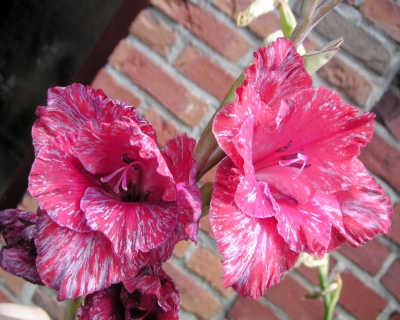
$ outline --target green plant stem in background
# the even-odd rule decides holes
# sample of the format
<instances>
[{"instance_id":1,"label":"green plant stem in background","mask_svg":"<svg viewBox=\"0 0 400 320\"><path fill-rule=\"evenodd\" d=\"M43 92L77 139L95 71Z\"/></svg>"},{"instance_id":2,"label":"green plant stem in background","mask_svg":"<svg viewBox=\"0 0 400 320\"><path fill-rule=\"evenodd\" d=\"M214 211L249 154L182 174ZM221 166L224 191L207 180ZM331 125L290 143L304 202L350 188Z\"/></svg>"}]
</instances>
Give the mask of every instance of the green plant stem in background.
<instances>
[{"instance_id":1,"label":"green plant stem in background","mask_svg":"<svg viewBox=\"0 0 400 320\"><path fill-rule=\"evenodd\" d=\"M67 300L66 303L65 311L64 316L64 320L75 320L78 308L83 302L83 297L78 297L78 298L71 300Z\"/></svg>"},{"instance_id":2,"label":"green plant stem in background","mask_svg":"<svg viewBox=\"0 0 400 320\"><path fill-rule=\"evenodd\" d=\"M328 281L329 271L329 254L326 254L322 260L322 261L326 262L317 267L319 276L321 291L323 292L327 287L329 283ZM323 296L325 311L325 313L324 320L331 319L331 317L327 317L327 310L328 310L331 303L331 298L329 294L328 294L323 295Z\"/></svg>"},{"instance_id":3,"label":"green plant stem in background","mask_svg":"<svg viewBox=\"0 0 400 320\"><path fill-rule=\"evenodd\" d=\"M329 254L326 254L322 260L321 258L322 263L317 266L319 276L322 298L323 296L324 305L325 309L324 320L331 320L333 317L335 307L339 299L342 287L342 281L339 273L336 273L333 282L330 284L328 279L329 273Z\"/></svg>"}]
</instances>

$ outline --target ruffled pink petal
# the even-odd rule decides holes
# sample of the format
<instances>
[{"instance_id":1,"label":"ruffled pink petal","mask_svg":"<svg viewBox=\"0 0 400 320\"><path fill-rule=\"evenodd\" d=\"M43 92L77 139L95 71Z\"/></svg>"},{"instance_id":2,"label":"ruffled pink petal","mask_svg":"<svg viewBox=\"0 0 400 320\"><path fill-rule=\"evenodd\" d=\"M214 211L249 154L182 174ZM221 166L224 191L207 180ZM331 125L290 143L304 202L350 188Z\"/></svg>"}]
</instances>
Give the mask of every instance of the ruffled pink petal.
<instances>
[{"instance_id":1,"label":"ruffled pink petal","mask_svg":"<svg viewBox=\"0 0 400 320\"><path fill-rule=\"evenodd\" d=\"M223 283L225 287L231 286L242 295L253 298L258 298L262 296L265 289L280 281L281 274L295 265L299 254L292 251L277 231L277 223L275 218L258 219L249 217L240 210L234 203L233 199L237 184L231 170L233 164L230 159L224 159L217 170L216 180L210 210L210 218L213 231L216 237L218 250L223 256L223 264L224 274Z\"/></svg>"},{"instance_id":2,"label":"ruffled pink petal","mask_svg":"<svg viewBox=\"0 0 400 320\"><path fill-rule=\"evenodd\" d=\"M289 111L276 130L268 130L261 126L257 127L253 142L253 161L257 179L266 182L301 203L306 203L312 198L316 190L320 190L325 193L333 193L353 183L356 172L351 170L351 160L360 154L360 148L366 145L373 133L373 114L366 113L359 115L359 110L342 102L340 96L325 87L317 89L306 89L285 100L289 107ZM310 167L298 168L304 164L303 160L296 162L297 167L282 164L289 162L284 158L292 155L296 157L299 153L307 157L305 164Z\"/></svg>"},{"instance_id":3,"label":"ruffled pink petal","mask_svg":"<svg viewBox=\"0 0 400 320\"><path fill-rule=\"evenodd\" d=\"M200 192L196 180L196 163L193 156L196 140L189 138L185 133L168 141L161 152L176 183L177 195L177 201L180 207L177 230L173 232L179 234L177 242L189 239L196 243L197 241L199 222L201 215L202 202ZM172 246L175 246L176 241Z\"/></svg>"},{"instance_id":4,"label":"ruffled pink petal","mask_svg":"<svg viewBox=\"0 0 400 320\"><path fill-rule=\"evenodd\" d=\"M278 222L277 229L279 233L292 250L299 253L305 252L322 258L326 252L330 241L331 229L332 228L330 216L324 210L324 209L317 200L313 199L307 203L303 204L298 204L294 199L283 197L279 198L275 197L280 207L275 216Z\"/></svg>"},{"instance_id":5,"label":"ruffled pink petal","mask_svg":"<svg viewBox=\"0 0 400 320\"><path fill-rule=\"evenodd\" d=\"M116 121L111 124L105 124L101 126L101 130L97 131L92 124L88 122L82 125L78 138L76 148L78 156L85 169L93 174L108 175L127 165L124 161L124 157L133 161L140 162L141 170L141 188L150 194L153 198L159 195L155 200L176 201L176 193L174 180L159 150L156 142L141 131L139 126L133 121L126 122Z\"/></svg>"},{"instance_id":6,"label":"ruffled pink petal","mask_svg":"<svg viewBox=\"0 0 400 320\"><path fill-rule=\"evenodd\" d=\"M372 178L359 160L354 159L354 169L358 171L357 178L357 183L336 193L337 198L343 214L343 220L344 228L347 234L346 239L353 246L358 247L370 240L378 234L386 234L390 231L391 225L391 221L393 214L393 207L389 198L380 185Z\"/></svg>"},{"instance_id":7,"label":"ruffled pink petal","mask_svg":"<svg viewBox=\"0 0 400 320\"><path fill-rule=\"evenodd\" d=\"M337 198L335 194L324 194L318 191L315 194L314 199L318 201L327 215L329 215L332 226L330 240L327 252L330 252L336 249L346 241L346 231L344 227L343 221L343 217L340 205Z\"/></svg>"},{"instance_id":8,"label":"ruffled pink petal","mask_svg":"<svg viewBox=\"0 0 400 320\"><path fill-rule=\"evenodd\" d=\"M81 206L85 213L89 225L93 230L102 232L110 241L116 254L121 255L125 255L130 259L134 258L138 251L147 252L155 248L167 240L175 228L178 220L179 205L175 202L122 202L99 188L88 188L81 202Z\"/></svg>"},{"instance_id":9,"label":"ruffled pink petal","mask_svg":"<svg viewBox=\"0 0 400 320\"><path fill-rule=\"evenodd\" d=\"M119 297L122 285L123 284L116 284L102 290L91 294L86 296L84 305L81 305L78 310L78 316L80 320L125 320L125 312L124 307Z\"/></svg>"},{"instance_id":10,"label":"ruffled pink petal","mask_svg":"<svg viewBox=\"0 0 400 320\"><path fill-rule=\"evenodd\" d=\"M99 178L92 175L85 170L77 157L75 148L76 136L72 134L55 137L44 147L39 152L32 167L29 179L29 186L28 190L32 196L36 197L41 208L47 211L48 215L61 226L67 227L76 231L85 232L91 231L86 222L86 219L80 207L80 202L87 188L100 185Z\"/></svg>"},{"instance_id":11,"label":"ruffled pink petal","mask_svg":"<svg viewBox=\"0 0 400 320\"><path fill-rule=\"evenodd\" d=\"M279 38L271 45L267 47L258 49L254 54L254 63L246 69L245 73L246 79L242 85L236 89L235 101L224 107L216 116L213 125L213 131L218 143L228 156L232 158L236 157L236 150L232 139L238 132L243 121L250 115L254 115L257 119L257 124L268 126L275 125L279 120L278 116L280 108L281 100L286 97L298 91L312 86L312 79L305 70L303 58L298 54L296 49L289 39Z\"/></svg>"},{"instance_id":12,"label":"ruffled pink petal","mask_svg":"<svg viewBox=\"0 0 400 320\"><path fill-rule=\"evenodd\" d=\"M101 290L111 285L131 278L137 274L141 267L147 264L147 258L139 253L134 260L130 260L123 257L116 256L113 251L111 243L99 232L78 233L68 228L60 227L50 219L49 215L43 214L38 217L37 232L35 240L38 255L36 259L38 271L43 282L48 286L59 291L58 296L58 300L70 299L74 299L81 296L85 296L95 291Z\"/></svg>"},{"instance_id":13,"label":"ruffled pink petal","mask_svg":"<svg viewBox=\"0 0 400 320\"><path fill-rule=\"evenodd\" d=\"M140 126L142 131L156 141L155 129L148 122L142 118L134 107L124 104L117 100L112 100L107 97L102 90L96 89L78 84L74 84L67 87L55 87L48 90L48 96L47 107L38 107L37 114L40 118L35 123L32 130L33 142L37 152L47 143L53 138L61 134L72 133L77 133L81 124L87 121L92 122L95 127L99 128L102 123L109 123L126 117L135 121Z\"/></svg>"}]
</instances>

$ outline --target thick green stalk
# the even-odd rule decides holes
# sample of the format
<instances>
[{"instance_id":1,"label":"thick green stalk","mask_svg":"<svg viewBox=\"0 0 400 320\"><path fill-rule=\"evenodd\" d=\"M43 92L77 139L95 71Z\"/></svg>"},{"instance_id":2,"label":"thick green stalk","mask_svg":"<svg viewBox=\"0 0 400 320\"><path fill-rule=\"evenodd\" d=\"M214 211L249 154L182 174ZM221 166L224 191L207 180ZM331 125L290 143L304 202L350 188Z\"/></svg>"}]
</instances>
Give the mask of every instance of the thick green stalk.
<instances>
[{"instance_id":1,"label":"thick green stalk","mask_svg":"<svg viewBox=\"0 0 400 320\"><path fill-rule=\"evenodd\" d=\"M324 263L317 267L318 270L321 290L323 293L328 286L329 282L328 283L329 269L329 254L325 254L324 258L322 260L326 263ZM329 310L331 309L331 297L329 293L323 295L323 298L325 310L324 320L332 320L333 310Z\"/></svg>"},{"instance_id":2,"label":"thick green stalk","mask_svg":"<svg viewBox=\"0 0 400 320\"><path fill-rule=\"evenodd\" d=\"M71 300L67 300L66 303L65 311L64 316L64 320L75 320L78 308L83 302L83 298L82 297L78 297L78 298Z\"/></svg>"}]
</instances>

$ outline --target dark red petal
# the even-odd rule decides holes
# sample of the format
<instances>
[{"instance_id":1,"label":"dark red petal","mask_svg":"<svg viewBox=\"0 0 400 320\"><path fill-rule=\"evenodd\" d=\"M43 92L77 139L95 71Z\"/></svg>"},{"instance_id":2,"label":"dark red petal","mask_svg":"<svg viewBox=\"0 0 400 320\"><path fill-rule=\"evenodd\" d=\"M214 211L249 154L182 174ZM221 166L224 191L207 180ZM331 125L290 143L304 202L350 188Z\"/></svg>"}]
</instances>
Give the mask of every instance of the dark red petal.
<instances>
[{"instance_id":1,"label":"dark red petal","mask_svg":"<svg viewBox=\"0 0 400 320\"><path fill-rule=\"evenodd\" d=\"M85 213L89 225L93 230L102 232L110 241L116 254L121 255L125 255L130 259L134 258L138 251L147 252L165 242L175 228L178 220L179 207L176 202L165 202L161 201L153 202L122 202L99 188L88 188L81 202L81 206Z\"/></svg>"},{"instance_id":2,"label":"dark red petal","mask_svg":"<svg viewBox=\"0 0 400 320\"><path fill-rule=\"evenodd\" d=\"M61 227L52 221L48 215L43 214L38 217L37 232L35 240L38 256L36 261L38 271L43 282L48 286L59 291L58 296L58 300L70 299L74 299L108 287L112 284L120 282L131 278L147 263L147 259L143 255L139 254L132 260L127 259L116 256L109 241L100 232L95 232L79 233L67 228Z\"/></svg>"},{"instance_id":3,"label":"dark red petal","mask_svg":"<svg viewBox=\"0 0 400 320\"><path fill-rule=\"evenodd\" d=\"M5 270L10 273L20 277L26 280L35 284L44 285L38 273L36 266L36 259L37 253L33 241L30 243L24 242L19 245L12 247L6 246L1 249L0 256L0 266Z\"/></svg>"},{"instance_id":4,"label":"dark red petal","mask_svg":"<svg viewBox=\"0 0 400 320\"><path fill-rule=\"evenodd\" d=\"M29 211L13 209L8 209L6 210L0 211L0 231L2 231L2 235L7 244L1 248L0 257L0 266L5 270L14 275L21 277L26 280L36 284L43 284L37 271L35 261L37 256L33 238L36 232L36 214Z\"/></svg>"},{"instance_id":5,"label":"dark red petal","mask_svg":"<svg viewBox=\"0 0 400 320\"><path fill-rule=\"evenodd\" d=\"M47 211L48 215L61 226L64 226L80 232L89 232L90 228L87 225L85 216L80 207L80 201L88 187L100 185L100 179L96 177L85 170L77 157L75 148L76 136L72 134L68 135L58 136L50 141L46 146L42 148L38 154L32 167L29 179L29 186L28 190L32 196L36 197L41 208Z\"/></svg>"},{"instance_id":6,"label":"dark red petal","mask_svg":"<svg viewBox=\"0 0 400 320\"><path fill-rule=\"evenodd\" d=\"M179 292L173 280L167 275L163 269L152 266L147 266L136 276L132 279L123 282L124 287L131 293L135 292L137 289L143 296L154 295L157 299L157 306L163 311L158 313L158 319L179 319L178 314L180 308L179 305Z\"/></svg>"},{"instance_id":7,"label":"dark red petal","mask_svg":"<svg viewBox=\"0 0 400 320\"><path fill-rule=\"evenodd\" d=\"M297 260L298 254L292 251L277 231L277 223L275 218L258 219L249 217L235 205L233 199L237 184L236 179L231 170L233 163L228 159L224 159L218 167L210 211L210 218L213 231L216 237L218 250L223 256L223 266L225 274L223 280L224 286L232 286L239 293L250 298L258 298L262 296L265 288L279 282L283 272L293 267Z\"/></svg>"},{"instance_id":8,"label":"dark red petal","mask_svg":"<svg viewBox=\"0 0 400 320\"><path fill-rule=\"evenodd\" d=\"M36 214L32 212L23 210L13 209L7 209L0 212L0 230L4 239L9 246L14 246L18 245L22 241L29 241L33 239L31 232L24 232L28 227L28 231L32 230L30 227L35 227L36 221Z\"/></svg>"},{"instance_id":9,"label":"dark red petal","mask_svg":"<svg viewBox=\"0 0 400 320\"><path fill-rule=\"evenodd\" d=\"M86 296L84 306L80 306L78 310L78 316L80 320L125 320L125 312L124 307L120 300L120 292L122 285L120 284L116 284L102 290L91 294Z\"/></svg>"},{"instance_id":10,"label":"dark red petal","mask_svg":"<svg viewBox=\"0 0 400 320\"><path fill-rule=\"evenodd\" d=\"M145 120L139 114L136 109L117 100L112 100L107 97L102 90L96 89L78 84L74 84L64 88L60 87L55 87L48 90L48 96L47 107L38 107L37 114L40 118L35 123L32 130L33 142L37 152L47 143L53 138L61 134L72 133L77 133L80 127L84 122L89 121L98 129L102 123L109 123L126 117L135 121L147 135L156 140L154 128Z\"/></svg>"}]
</instances>

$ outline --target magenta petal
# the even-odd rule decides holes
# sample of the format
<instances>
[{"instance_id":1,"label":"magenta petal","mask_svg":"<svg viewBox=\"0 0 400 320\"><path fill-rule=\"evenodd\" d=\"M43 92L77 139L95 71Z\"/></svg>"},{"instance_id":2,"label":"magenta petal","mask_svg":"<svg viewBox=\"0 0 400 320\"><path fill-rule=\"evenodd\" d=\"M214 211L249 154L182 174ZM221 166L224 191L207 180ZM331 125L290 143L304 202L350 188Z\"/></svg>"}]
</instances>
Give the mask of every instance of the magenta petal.
<instances>
[{"instance_id":1,"label":"magenta petal","mask_svg":"<svg viewBox=\"0 0 400 320\"><path fill-rule=\"evenodd\" d=\"M258 49L254 54L254 63L246 69L245 73L246 79L241 86L236 89L235 102L226 105L216 116L213 125L213 131L220 146L230 158L236 155L235 147L232 139L237 133L240 128L241 124L249 115L253 114L257 119L257 123L266 126L276 125L276 117L279 112L282 99L298 91L312 86L312 79L305 70L303 58L298 54L296 49L290 40L283 38L279 38L270 46Z\"/></svg>"},{"instance_id":2,"label":"magenta petal","mask_svg":"<svg viewBox=\"0 0 400 320\"><path fill-rule=\"evenodd\" d=\"M112 100L107 97L102 90L96 89L78 84L74 84L64 88L60 87L55 87L48 90L48 94L47 107L38 107L37 114L40 118L35 123L32 130L33 142L37 152L54 137L68 133L77 133L80 127L84 122L89 121L98 129L102 123L110 123L116 120L120 120L124 117L134 120L140 126L141 130L151 137L152 139L156 140L154 128L145 120L141 117L136 109L117 100Z\"/></svg>"},{"instance_id":3,"label":"magenta petal","mask_svg":"<svg viewBox=\"0 0 400 320\"><path fill-rule=\"evenodd\" d=\"M289 111L283 118L276 130L268 130L261 126L258 127L253 140L253 152L254 166L257 178L272 185L283 193L294 198L299 202L305 203L312 198L316 190L320 190L325 193L333 193L353 183L356 174L351 168L351 160L360 153L360 148L366 145L372 136L374 115L367 113L360 115L357 108L344 104L339 95L326 88L306 89L285 100L289 107ZM300 153L308 158L305 163L308 167L302 169L288 165L282 165L283 159ZM295 163L299 166L303 165L303 160Z\"/></svg>"},{"instance_id":4,"label":"magenta petal","mask_svg":"<svg viewBox=\"0 0 400 320\"><path fill-rule=\"evenodd\" d=\"M115 252L119 255L125 255L130 259L134 258L138 251L147 252L155 248L165 241L173 231L177 224L179 208L176 202L165 202L161 201L155 202L122 202L99 188L88 188L81 202L81 206L85 213L89 225L93 230L102 232L111 242Z\"/></svg>"},{"instance_id":5,"label":"magenta petal","mask_svg":"<svg viewBox=\"0 0 400 320\"><path fill-rule=\"evenodd\" d=\"M270 194L268 187L268 185L262 182L257 182L254 177L254 175L247 175L240 178L240 182L237 188L235 195L235 202L238 207L250 217L261 218L265 218L270 217L275 215L275 212L271 203L268 199Z\"/></svg>"},{"instance_id":6,"label":"magenta petal","mask_svg":"<svg viewBox=\"0 0 400 320\"><path fill-rule=\"evenodd\" d=\"M167 141L161 152L176 183L195 184L196 164L193 154L196 144L196 140L188 137L186 133L185 133Z\"/></svg>"},{"instance_id":7,"label":"magenta petal","mask_svg":"<svg viewBox=\"0 0 400 320\"><path fill-rule=\"evenodd\" d=\"M38 154L32 167L29 179L29 186L28 190L32 196L36 197L40 207L48 213L51 218L61 226L64 226L80 232L87 232L91 229L87 226L85 217L80 207L80 201L85 192L88 187L96 186L100 183L99 179L95 177L85 170L76 155L75 145L76 141L76 136L72 134L69 135L59 136L50 141L46 146L42 148Z\"/></svg>"},{"instance_id":8,"label":"magenta petal","mask_svg":"<svg viewBox=\"0 0 400 320\"><path fill-rule=\"evenodd\" d=\"M299 253L305 252L322 258L326 252L329 244L331 231L331 221L330 217L324 210L320 203L314 199L305 204L298 204L293 199L279 198L275 197L280 207L275 216L278 222L277 228L279 233L292 250Z\"/></svg>"},{"instance_id":9,"label":"magenta petal","mask_svg":"<svg viewBox=\"0 0 400 320\"><path fill-rule=\"evenodd\" d=\"M180 207L177 230L173 231L178 234L177 241L189 239L197 243L199 221L201 214L202 202L200 192L195 178L196 172L196 163L193 156L195 145L195 140L189 138L185 133L168 141L161 151L176 183L177 195L177 201ZM175 246L176 241L172 246Z\"/></svg>"},{"instance_id":10,"label":"magenta petal","mask_svg":"<svg viewBox=\"0 0 400 320\"><path fill-rule=\"evenodd\" d=\"M283 272L293 267L297 260L298 254L292 251L277 231L277 223L275 218L257 219L246 216L233 202L233 197L237 184L234 177L228 175L231 170L232 163L229 159L225 159L221 163L217 171L210 211L210 217L213 230L217 240L218 251L223 255L224 276L223 281L225 287L232 286L239 293L250 298L258 298L262 296L265 288L279 282Z\"/></svg>"},{"instance_id":11,"label":"magenta petal","mask_svg":"<svg viewBox=\"0 0 400 320\"><path fill-rule=\"evenodd\" d=\"M78 316L80 320L125 320L125 312L123 304L121 302L119 297L122 284L116 284L97 292L93 293L86 296L84 305L79 307L78 312Z\"/></svg>"},{"instance_id":12,"label":"magenta petal","mask_svg":"<svg viewBox=\"0 0 400 320\"><path fill-rule=\"evenodd\" d=\"M172 201L176 200L176 193L174 180L161 154L155 141L142 132L137 124L133 121L126 122L116 121L111 124L105 124L101 126L101 131L97 131L90 122L83 124L78 137L76 148L78 157L85 169L93 174L108 175L125 166L124 157L140 163L142 178L142 184L141 188L152 195L159 194L158 200Z\"/></svg>"},{"instance_id":13,"label":"magenta petal","mask_svg":"<svg viewBox=\"0 0 400 320\"><path fill-rule=\"evenodd\" d=\"M353 164L358 171L357 180L357 184L351 186L340 191L335 194L340 204L343 215L343 222L347 237L347 241L353 246L358 247L370 240L378 234L386 234L390 231L391 225L391 221L393 214L393 207L389 198L380 185L372 178L359 160L355 159Z\"/></svg>"},{"instance_id":14,"label":"magenta petal","mask_svg":"<svg viewBox=\"0 0 400 320\"><path fill-rule=\"evenodd\" d=\"M43 282L48 286L59 291L58 298L60 300L77 298L108 287L112 284L132 278L139 271L141 267L147 263L147 258L139 254L132 260L126 259L115 255L110 242L100 233L96 232L79 233L67 228L60 227L49 218L45 213L38 217L37 232L35 240L38 255L37 258L37 268Z\"/></svg>"}]
</instances>

